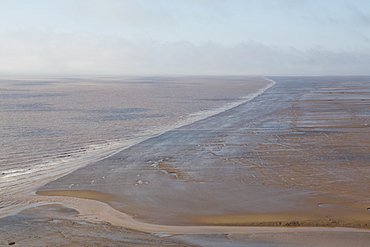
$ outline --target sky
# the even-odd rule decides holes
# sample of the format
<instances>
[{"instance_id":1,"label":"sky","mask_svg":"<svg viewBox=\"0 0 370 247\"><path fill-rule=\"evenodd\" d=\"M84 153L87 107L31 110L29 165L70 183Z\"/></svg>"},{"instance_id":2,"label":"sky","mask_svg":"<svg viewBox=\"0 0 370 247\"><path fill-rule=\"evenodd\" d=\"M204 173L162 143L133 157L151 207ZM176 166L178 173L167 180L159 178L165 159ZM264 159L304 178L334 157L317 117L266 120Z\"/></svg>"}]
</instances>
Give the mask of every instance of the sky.
<instances>
[{"instance_id":1,"label":"sky","mask_svg":"<svg viewBox=\"0 0 370 247\"><path fill-rule=\"evenodd\" d=\"M65 0L61 1L47 0L0 0L0 75L133 75L370 75L370 0Z\"/></svg>"}]
</instances>

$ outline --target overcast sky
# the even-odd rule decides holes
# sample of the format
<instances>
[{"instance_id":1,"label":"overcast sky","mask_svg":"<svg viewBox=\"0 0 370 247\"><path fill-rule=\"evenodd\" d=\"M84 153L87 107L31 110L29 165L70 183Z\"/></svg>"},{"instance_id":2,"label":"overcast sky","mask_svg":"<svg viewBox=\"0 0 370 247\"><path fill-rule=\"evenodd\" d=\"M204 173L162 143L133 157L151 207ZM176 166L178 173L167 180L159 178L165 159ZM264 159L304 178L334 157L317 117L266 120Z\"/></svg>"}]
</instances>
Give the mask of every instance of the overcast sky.
<instances>
[{"instance_id":1,"label":"overcast sky","mask_svg":"<svg viewBox=\"0 0 370 247\"><path fill-rule=\"evenodd\" d=\"M370 75L370 0L120 0L65 0L61 1L45 0L0 0L0 75L153 75L249 75L253 74L270 75Z\"/></svg>"}]
</instances>

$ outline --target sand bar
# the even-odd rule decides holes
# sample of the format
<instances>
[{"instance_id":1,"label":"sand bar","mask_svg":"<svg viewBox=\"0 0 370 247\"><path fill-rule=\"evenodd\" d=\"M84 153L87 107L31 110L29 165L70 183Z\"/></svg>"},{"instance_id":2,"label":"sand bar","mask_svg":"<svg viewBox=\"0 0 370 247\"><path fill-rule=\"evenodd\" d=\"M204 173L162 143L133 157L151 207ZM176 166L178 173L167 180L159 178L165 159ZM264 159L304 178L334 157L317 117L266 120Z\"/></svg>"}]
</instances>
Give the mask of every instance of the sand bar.
<instances>
[{"instance_id":1,"label":"sand bar","mask_svg":"<svg viewBox=\"0 0 370 247\"><path fill-rule=\"evenodd\" d=\"M251 101L229 110L186 126L172 130L142 142L112 156L51 182L37 191L38 195L30 196L31 205L62 204L80 212L71 218L91 222L108 222L114 225L143 231L170 234L226 234L230 233L249 234L315 232L316 236L340 233L353 240L370 241L369 234L370 211L369 188L369 124L368 111L370 104L369 77L346 77L290 78L273 78L277 84Z\"/></svg>"},{"instance_id":2,"label":"sand bar","mask_svg":"<svg viewBox=\"0 0 370 247\"><path fill-rule=\"evenodd\" d=\"M74 172L42 187L38 192L53 195L53 191L68 191L81 194L77 191L93 191L113 195L113 199L95 198L120 211L130 214L137 220L151 223L169 225L224 225L253 226L257 225L276 226L335 226L368 228L370 219L368 189L370 152L368 120L366 114L370 101L370 88L365 78L324 78L276 78L277 84L253 100L232 109L144 141L108 158Z\"/></svg>"}]
</instances>

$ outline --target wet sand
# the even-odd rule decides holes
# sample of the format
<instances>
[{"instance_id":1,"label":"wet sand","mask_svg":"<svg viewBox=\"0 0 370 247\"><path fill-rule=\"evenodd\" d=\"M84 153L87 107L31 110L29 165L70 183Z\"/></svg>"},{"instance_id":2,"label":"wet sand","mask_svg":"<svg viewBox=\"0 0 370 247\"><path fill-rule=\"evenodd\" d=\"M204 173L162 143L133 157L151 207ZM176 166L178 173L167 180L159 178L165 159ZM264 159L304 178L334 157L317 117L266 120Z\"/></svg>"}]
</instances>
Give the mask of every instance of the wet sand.
<instances>
[{"instance_id":1,"label":"wet sand","mask_svg":"<svg viewBox=\"0 0 370 247\"><path fill-rule=\"evenodd\" d=\"M370 199L368 195L370 171L370 148L369 131L370 87L369 78L359 77L290 78L272 78L278 83L261 95L249 102L224 112L144 141L101 161L75 171L42 187L33 198L37 203L60 202L77 210L82 214L77 217L82 220L108 222L114 225L145 231L175 234L211 234L246 233L271 234L255 242L262 243L268 239L276 243L288 244L277 239L274 234L291 234L299 232L309 232L313 234L309 239L316 239L318 246L341 232L354 241L361 244L370 242L370 231L354 228L370 228ZM190 235L181 239L198 244L205 241ZM303 236L290 244L305 243ZM240 237L240 243L249 243L246 238ZM318 228L327 226L352 228ZM244 226L270 226L266 227L248 227Z\"/></svg>"},{"instance_id":2,"label":"wet sand","mask_svg":"<svg viewBox=\"0 0 370 247\"><path fill-rule=\"evenodd\" d=\"M367 209L370 205L368 177L370 173L369 162L370 147L368 117L370 90L368 81L355 78L306 78L296 83L294 79L282 79L273 87L250 102L216 115L147 140L108 158L74 172L46 185L39 190L39 194L57 195L58 191L68 191L70 197L81 191L93 191L114 195L114 199L99 199L116 209L132 215L139 220L152 223L171 225L192 225L197 224L222 225L308 225L369 227L370 213Z\"/></svg>"},{"instance_id":3,"label":"wet sand","mask_svg":"<svg viewBox=\"0 0 370 247\"><path fill-rule=\"evenodd\" d=\"M46 205L28 208L17 214L0 219L2 226L0 234L0 246L7 246L11 245L18 246L96 246L170 246L174 247L181 246L228 246L232 247L281 246L359 246L367 246L370 240L370 234L364 230L340 228L322 228L262 227L222 227L199 227L203 229L195 227L187 227L193 234L184 234L184 227L181 227L182 234L154 233L132 230L126 227L120 227L111 223L89 220L83 217L80 213L69 206L50 203Z\"/></svg>"}]
</instances>

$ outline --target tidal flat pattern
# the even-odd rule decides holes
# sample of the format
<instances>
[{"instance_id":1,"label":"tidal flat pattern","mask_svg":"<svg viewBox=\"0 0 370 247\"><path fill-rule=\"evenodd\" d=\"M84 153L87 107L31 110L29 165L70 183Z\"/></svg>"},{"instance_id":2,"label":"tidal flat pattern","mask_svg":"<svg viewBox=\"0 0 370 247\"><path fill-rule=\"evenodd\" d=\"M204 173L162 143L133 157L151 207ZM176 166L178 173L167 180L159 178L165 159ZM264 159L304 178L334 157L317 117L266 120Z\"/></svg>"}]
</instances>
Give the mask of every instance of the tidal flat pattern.
<instances>
[{"instance_id":1,"label":"tidal flat pattern","mask_svg":"<svg viewBox=\"0 0 370 247\"><path fill-rule=\"evenodd\" d=\"M30 202L23 201L21 195L30 193L47 181L108 156L134 143L172 128L183 125L246 101L258 90L267 87L272 83L264 78L240 77L173 77L111 78L2 78L0 82L0 169L0 190L1 196L0 211L4 214Z\"/></svg>"},{"instance_id":2,"label":"tidal flat pattern","mask_svg":"<svg viewBox=\"0 0 370 247\"><path fill-rule=\"evenodd\" d=\"M47 195L65 195L79 197L88 190L107 194L109 198L94 195L94 199L102 200L117 209L135 216L138 220L167 225L196 225L200 224L223 225L347 226L358 227L369 227L369 179L370 171L369 114L370 86L368 77L272 77L276 84L250 101L228 110L182 127L171 130L137 144L125 150L52 182L41 188L40 193ZM85 198L90 198L90 194L86 194Z\"/></svg>"}]
</instances>

